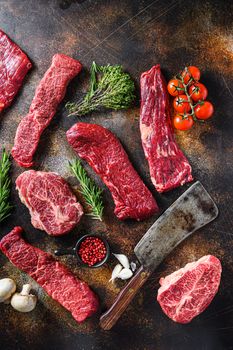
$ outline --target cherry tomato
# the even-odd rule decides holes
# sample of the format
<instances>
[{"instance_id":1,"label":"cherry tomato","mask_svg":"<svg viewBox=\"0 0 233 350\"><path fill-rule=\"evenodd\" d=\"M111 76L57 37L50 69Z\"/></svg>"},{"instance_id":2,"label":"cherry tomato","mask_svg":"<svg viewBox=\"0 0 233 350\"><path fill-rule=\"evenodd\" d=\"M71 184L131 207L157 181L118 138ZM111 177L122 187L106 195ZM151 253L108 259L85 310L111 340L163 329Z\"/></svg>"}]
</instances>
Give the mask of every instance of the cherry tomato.
<instances>
[{"instance_id":1,"label":"cherry tomato","mask_svg":"<svg viewBox=\"0 0 233 350\"><path fill-rule=\"evenodd\" d=\"M214 111L214 108L212 104L208 101L205 101L197 105L194 109L196 117L199 119L205 120L211 117Z\"/></svg>"},{"instance_id":2,"label":"cherry tomato","mask_svg":"<svg viewBox=\"0 0 233 350\"><path fill-rule=\"evenodd\" d=\"M184 79L185 84L187 84L189 81L191 77L196 81L199 81L200 80L200 76L201 74L199 68L198 68L195 66L188 66L190 67L186 67L188 68L188 73L185 69L181 74Z\"/></svg>"},{"instance_id":3,"label":"cherry tomato","mask_svg":"<svg viewBox=\"0 0 233 350\"><path fill-rule=\"evenodd\" d=\"M193 101L205 100L208 94L208 91L204 84L200 83L196 83L192 85L191 85L189 89L189 94L190 94Z\"/></svg>"},{"instance_id":4,"label":"cherry tomato","mask_svg":"<svg viewBox=\"0 0 233 350\"><path fill-rule=\"evenodd\" d=\"M174 109L178 112L181 113L189 112L191 108L186 95L180 95L176 97L175 98L173 102Z\"/></svg>"},{"instance_id":5,"label":"cherry tomato","mask_svg":"<svg viewBox=\"0 0 233 350\"><path fill-rule=\"evenodd\" d=\"M178 114L176 115L175 115L173 120L174 126L176 129L181 130L187 130L191 128L193 126L194 122L192 116L185 116L182 114Z\"/></svg>"},{"instance_id":6,"label":"cherry tomato","mask_svg":"<svg viewBox=\"0 0 233 350\"><path fill-rule=\"evenodd\" d=\"M177 87L179 88L183 88L182 82L177 79L171 79L168 83L167 88L170 95L175 96L185 93L183 92L185 91L177 89Z\"/></svg>"}]
</instances>

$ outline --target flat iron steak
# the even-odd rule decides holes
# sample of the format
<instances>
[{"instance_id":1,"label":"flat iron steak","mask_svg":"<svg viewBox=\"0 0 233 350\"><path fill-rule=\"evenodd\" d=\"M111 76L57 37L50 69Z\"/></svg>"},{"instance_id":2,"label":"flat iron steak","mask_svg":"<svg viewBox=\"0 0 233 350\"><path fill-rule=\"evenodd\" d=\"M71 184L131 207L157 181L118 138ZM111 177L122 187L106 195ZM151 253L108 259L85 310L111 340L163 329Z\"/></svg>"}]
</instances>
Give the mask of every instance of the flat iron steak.
<instances>
[{"instance_id":1,"label":"flat iron steak","mask_svg":"<svg viewBox=\"0 0 233 350\"><path fill-rule=\"evenodd\" d=\"M158 192L165 192L184 184L193 180L191 166L176 142L174 132L171 123L170 106L166 83L160 69L160 64L152 67L149 71L142 73L140 81L141 89L140 125L141 136L143 149L149 165L150 173L152 182Z\"/></svg>"},{"instance_id":2,"label":"flat iron steak","mask_svg":"<svg viewBox=\"0 0 233 350\"><path fill-rule=\"evenodd\" d=\"M24 230L20 227L16 227L0 241L0 249L16 267L25 272L33 278L47 293L51 297L58 302L69 311L77 322L81 322L83 321L97 311L99 304L98 300L96 296L86 283L75 277L65 266L54 259L53 256L25 242L21 235Z\"/></svg>"},{"instance_id":3,"label":"flat iron steak","mask_svg":"<svg viewBox=\"0 0 233 350\"><path fill-rule=\"evenodd\" d=\"M56 173L31 170L29 170L22 173L16 180L16 185L21 201L26 205L30 212L32 225L36 228L45 231L50 235L59 236L69 232L79 222L81 217L83 214L83 210L81 204L77 202L75 195L71 191L68 185L64 179Z\"/></svg>"},{"instance_id":4,"label":"flat iron steak","mask_svg":"<svg viewBox=\"0 0 233 350\"><path fill-rule=\"evenodd\" d=\"M84 123L77 123L67 131L67 137L68 141L78 155L82 158L86 160L89 164L101 178L111 192L115 205L115 213L118 218L122 220L131 218L138 220L142 220L149 217L158 211L158 207L154 198L137 173L130 162L128 157L121 144L115 135L107 129L99 125Z\"/></svg>"},{"instance_id":5,"label":"flat iron steak","mask_svg":"<svg viewBox=\"0 0 233 350\"><path fill-rule=\"evenodd\" d=\"M29 167L33 166L33 156L36 151L41 135L46 127L49 125L55 114L58 106L65 96L67 86L71 80L80 72L82 66L80 62L68 56L61 54L55 54L52 59L52 63L39 84L37 88L28 113L21 121L18 126L15 137L14 144L12 151L12 156L19 165L23 167Z\"/></svg>"},{"instance_id":6,"label":"flat iron steak","mask_svg":"<svg viewBox=\"0 0 233 350\"><path fill-rule=\"evenodd\" d=\"M158 291L157 299L165 314L174 321L183 324L188 323L206 309L211 302L218 290L220 282L222 269L219 259L214 256L206 255L195 262L189 263L184 267L165 277L160 279L160 284L161 286Z\"/></svg>"}]
</instances>

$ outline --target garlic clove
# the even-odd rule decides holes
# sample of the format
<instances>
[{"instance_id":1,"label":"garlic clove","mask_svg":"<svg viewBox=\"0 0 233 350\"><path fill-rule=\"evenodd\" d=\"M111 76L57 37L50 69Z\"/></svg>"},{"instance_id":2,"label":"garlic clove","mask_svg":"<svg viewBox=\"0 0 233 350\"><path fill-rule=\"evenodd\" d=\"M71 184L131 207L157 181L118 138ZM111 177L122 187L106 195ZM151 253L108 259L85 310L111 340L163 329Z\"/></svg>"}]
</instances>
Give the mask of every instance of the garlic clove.
<instances>
[{"instance_id":1,"label":"garlic clove","mask_svg":"<svg viewBox=\"0 0 233 350\"><path fill-rule=\"evenodd\" d=\"M20 312L28 312L32 311L35 307L37 302L37 298L35 295L29 294L29 293L31 289L31 285L29 284L27 284L23 286L21 293L16 293L12 296L11 300L11 304L14 309Z\"/></svg>"},{"instance_id":2,"label":"garlic clove","mask_svg":"<svg viewBox=\"0 0 233 350\"><path fill-rule=\"evenodd\" d=\"M6 302L11 296L15 291L16 289L16 285L14 281L12 279L8 278L5 278L0 280L0 302Z\"/></svg>"},{"instance_id":3,"label":"garlic clove","mask_svg":"<svg viewBox=\"0 0 233 350\"><path fill-rule=\"evenodd\" d=\"M134 271L135 273L137 266L135 262L131 262L130 265L130 267L133 273Z\"/></svg>"},{"instance_id":4,"label":"garlic clove","mask_svg":"<svg viewBox=\"0 0 233 350\"><path fill-rule=\"evenodd\" d=\"M114 268L112 272L111 278L110 278L109 282L112 282L113 284L114 281L118 276L120 272L123 268L120 264L117 264Z\"/></svg>"},{"instance_id":5,"label":"garlic clove","mask_svg":"<svg viewBox=\"0 0 233 350\"><path fill-rule=\"evenodd\" d=\"M130 268L129 261L126 255L122 254L114 254L113 252L113 254L116 258L121 264L124 268L128 269Z\"/></svg>"},{"instance_id":6,"label":"garlic clove","mask_svg":"<svg viewBox=\"0 0 233 350\"><path fill-rule=\"evenodd\" d=\"M117 277L118 278L123 279L121 280L126 280L132 277L133 273L130 269L125 268L121 270Z\"/></svg>"}]
</instances>

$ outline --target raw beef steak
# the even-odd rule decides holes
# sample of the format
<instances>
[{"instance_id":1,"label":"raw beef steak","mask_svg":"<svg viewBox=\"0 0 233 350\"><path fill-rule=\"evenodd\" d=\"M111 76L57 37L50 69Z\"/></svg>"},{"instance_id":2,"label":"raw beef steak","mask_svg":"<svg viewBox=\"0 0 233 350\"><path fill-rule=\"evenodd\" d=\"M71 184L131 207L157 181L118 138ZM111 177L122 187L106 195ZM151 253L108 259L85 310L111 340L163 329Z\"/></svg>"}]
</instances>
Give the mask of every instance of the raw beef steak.
<instances>
[{"instance_id":1,"label":"raw beef steak","mask_svg":"<svg viewBox=\"0 0 233 350\"><path fill-rule=\"evenodd\" d=\"M87 284L77 278L62 264L53 258L53 256L27 243L22 239L21 234L24 230L20 227L16 227L0 241L0 248L2 251L15 266L30 275L47 293L51 297L58 302L69 311L77 322L82 322L98 310L98 300L95 294L91 290Z\"/></svg>"},{"instance_id":2,"label":"raw beef steak","mask_svg":"<svg viewBox=\"0 0 233 350\"><path fill-rule=\"evenodd\" d=\"M174 321L180 323L188 323L195 317L205 310L211 302L218 290L220 282L222 269L219 259L210 255L206 255L195 262L189 263L184 267L164 278L160 278L160 284L161 286L158 291L157 299L165 314Z\"/></svg>"},{"instance_id":3,"label":"raw beef steak","mask_svg":"<svg viewBox=\"0 0 233 350\"><path fill-rule=\"evenodd\" d=\"M118 218L122 220L130 218L141 220L151 216L158 211L158 207L154 198L142 181L130 162L127 155L119 141L112 132L101 126L95 124L77 123L67 131L67 138L69 143L80 157L86 160L89 164L102 179L111 192L116 207L114 212Z\"/></svg>"},{"instance_id":4,"label":"raw beef steak","mask_svg":"<svg viewBox=\"0 0 233 350\"><path fill-rule=\"evenodd\" d=\"M21 121L17 129L14 144L12 151L12 156L20 166L27 167L31 167L33 164L33 156L37 148L41 135L44 130L50 123L56 112L58 105L64 97L68 83L80 72L82 66L80 62L62 54L55 54L52 60L52 64L45 74L36 90L35 94L28 113Z\"/></svg>"},{"instance_id":5,"label":"raw beef steak","mask_svg":"<svg viewBox=\"0 0 233 350\"><path fill-rule=\"evenodd\" d=\"M11 104L14 98L22 84L24 78L28 71L32 66L31 62L23 51L13 42L9 38L1 29L0 32L0 112Z\"/></svg>"},{"instance_id":6,"label":"raw beef steak","mask_svg":"<svg viewBox=\"0 0 233 350\"><path fill-rule=\"evenodd\" d=\"M55 173L29 170L22 173L16 180L16 187L19 192L20 199L28 208L30 212L32 225L38 229L46 231L49 235L58 236L69 232L79 222L83 212L82 206L78 203L76 198L63 178Z\"/></svg>"},{"instance_id":7,"label":"raw beef steak","mask_svg":"<svg viewBox=\"0 0 233 350\"><path fill-rule=\"evenodd\" d=\"M191 167L187 159L177 145L171 123L170 108L166 84L160 70L160 66L157 65L152 67L149 71L144 72L141 76L140 85L141 83L141 97L140 120L140 127L142 143L145 155L148 160L151 178L153 184L158 192L165 192L184 184L193 180L191 172Z\"/></svg>"}]
</instances>

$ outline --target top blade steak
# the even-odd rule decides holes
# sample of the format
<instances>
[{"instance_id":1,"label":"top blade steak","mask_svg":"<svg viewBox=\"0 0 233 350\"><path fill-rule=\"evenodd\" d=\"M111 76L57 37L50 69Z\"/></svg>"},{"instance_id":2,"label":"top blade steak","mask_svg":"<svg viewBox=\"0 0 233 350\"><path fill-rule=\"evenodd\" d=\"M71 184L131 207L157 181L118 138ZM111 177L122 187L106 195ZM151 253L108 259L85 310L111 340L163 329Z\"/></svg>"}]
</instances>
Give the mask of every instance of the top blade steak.
<instances>
[{"instance_id":1,"label":"top blade steak","mask_svg":"<svg viewBox=\"0 0 233 350\"><path fill-rule=\"evenodd\" d=\"M180 323L188 323L195 317L205 310L211 302L218 290L220 282L222 269L219 259L214 256L206 255L195 262L189 263L184 267L165 277L160 279L160 284L161 286L158 291L157 299L165 314L174 321Z\"/></svg>"},{"instance_id":2,"label":"top blade steak","mask_svg":"<svg viewBox=\"0 0 233 350\"><path fill-rule=\"evenodd\" d=\"M45 231L50 235L55 236L59 236L69 232L79 222L83 212L82 206L77 201L76 197L71 191L68 185L64 179L56 173L29 170L22 173L16 180L16 187L19 192L20 199L28 208L30 212L32 225L36 228Z\"/></svg>"}]
</instances>

